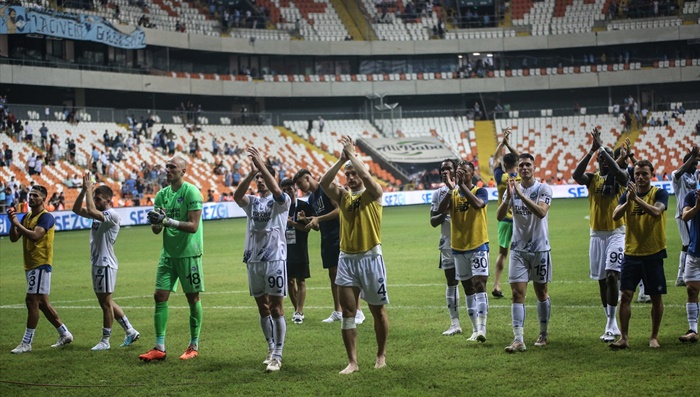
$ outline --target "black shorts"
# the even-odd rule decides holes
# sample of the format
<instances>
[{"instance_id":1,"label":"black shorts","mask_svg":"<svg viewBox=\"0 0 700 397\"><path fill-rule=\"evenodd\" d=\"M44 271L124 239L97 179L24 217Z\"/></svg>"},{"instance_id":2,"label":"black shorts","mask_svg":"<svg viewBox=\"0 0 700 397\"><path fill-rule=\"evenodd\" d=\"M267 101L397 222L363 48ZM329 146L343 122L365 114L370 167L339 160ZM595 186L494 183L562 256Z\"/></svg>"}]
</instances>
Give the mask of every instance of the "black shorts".
<instances>
[{"instance_id":1,"label":"black shorts","mask_svg":"<svg viewBox=\"0 0 700 397\"><path fill-rule=\"evenodd\" d=\"M620 290L635 291L637 286L641 280L644 284L645 293L649 295L667 294L666 278L664 273L663 262L664 255L655 254L647 257L637 257L625 256L622 263L620 279Z\"/></svg>"},{"instance_id":2,"label":"black shorts","mask_svg":"<svg viewBox=\"0 0 700 397\"><path fill-rule=\"evenodd\" d=\"M327 269L338 266L338 263L340 251L339 246L339 242L331 244L325 244L324 245L322 241L321 250L322 261L323 263L323 268Z\"/></svg>"},{"instance_id":3,"label":"black shorts","mask_svg":"<svg viewBox=\"0 0 700 397\"><path fill-rule=\"evenodd\" d=\"M306 279L310 278L310 274L309 263L295 263L287 261L286 265L287 267L287 280L298 279Z\"/></svg>"}]
</instances>

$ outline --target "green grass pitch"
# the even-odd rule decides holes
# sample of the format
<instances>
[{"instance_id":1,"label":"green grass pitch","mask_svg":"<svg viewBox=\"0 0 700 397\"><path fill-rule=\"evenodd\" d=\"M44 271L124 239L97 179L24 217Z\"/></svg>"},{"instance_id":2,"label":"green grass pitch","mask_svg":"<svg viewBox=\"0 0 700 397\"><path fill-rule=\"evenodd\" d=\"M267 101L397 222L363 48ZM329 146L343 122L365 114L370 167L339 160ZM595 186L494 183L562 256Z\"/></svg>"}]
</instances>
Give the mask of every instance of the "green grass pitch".
<instances>
[{"instance_id":1,"label":"green grass pitch","mask_svg":"<svg viewBox=\"0 0 700 397\"><path fill-rule=\"evenodd\" d=\"M311 277L308 281L306 320L301 326L291 323L292 305L286 300L288 327L282 372L266 375L262 361L267 353L254 301L248 294L246 273L242 258L245 223L242 219L206 222L204 264L206 291L202 296L204 312L199 358L184 362L177 360L189 341L188 312L185 296L179 292L171 295L167 338L168 360L144 365L136 357L151 348L154 342L152 292L162 237L153 235L148 227L122 228L116 250L121 265L114 297L143 337L128 349L118 347L125 334L115 321L111 351L91 352L101 335L101 313L90 284L88 231L56 233L51 300L76 340L63 349L50 349L58 334L42 316L31 353L16 356L9 353L22 339L26 318L21 246L1 238L0 243L0 396L70 395L75 396L311 396L332 395L355 396L459 396L463 395L610 396L696 395L698 387L697 369L700 345L682 345L676 338L687 330L685 288L674 287L680 241L673 215L676 201L672 196L667 213L668 258L665 263L669 290L660 335L661 350L649 350L650 305L634 303L630 331L631 350L612 352L598 338L604 330L605 320L596 282L588 279L588 207L586 199L555 199L549 214L554 280L550 287L552 306L549 347L538 349L533 346L538 330L534 292L528 287L525 335L528 352L508 356L502 349L512 340L508 284L504 284L506 299L490 298L487 339L483 345L466 342L468 334L445 338L440 334L449 326L443 272L438 269L438 230L429 226L429 206L385 207L382 235L388 282L390 330L387 357L388 368L373 370L376 347L370 313L366 322L358 327L360 372L347 377L337 374L347 364L338 324L321 324L332 308L327 274L321 268L318 232L310 237ZM492 267L497 255L495 202L488 204ZM460 313L463 327L469 324L462 295Z\"/></svg>"}]
</instances>

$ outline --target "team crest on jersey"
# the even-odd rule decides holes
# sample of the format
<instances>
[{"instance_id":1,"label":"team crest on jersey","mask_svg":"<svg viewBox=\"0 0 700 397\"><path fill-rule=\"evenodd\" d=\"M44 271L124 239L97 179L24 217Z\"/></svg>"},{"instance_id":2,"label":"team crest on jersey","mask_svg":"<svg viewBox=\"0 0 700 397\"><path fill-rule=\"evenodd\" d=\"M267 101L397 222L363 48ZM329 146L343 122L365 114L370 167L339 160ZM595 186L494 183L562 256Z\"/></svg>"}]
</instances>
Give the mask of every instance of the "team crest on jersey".
<instances>
[{"instance_id":1,"label":"team crest on jersey","mask_svg":"<svg viewBox=\"0 0 700 397\"><path fill-rule=\"evenodd\" d=\"M356 199L358 200L351 201L351 202L347 209L351 212L354 211L355 211L360 208L361 203L361 199Z\"/></svg>"},{"instance_id":2,"label":"team crest on jersey","mask_svg":"<svg viewBox=\"0 0 700 397\"><path fill-rule=\"evenodd\" d=\"M103 273L103 269L101 268L97 270L97 274L100 275Z\"/></svg>"},{"instance_id":3,"label":"team crest on jersey","mask_svg":"<svg viewBox=\"0 0 700 397\"><path fill-rule=\"evenodd\" d=\"M192 266L191 269L192 272L194 272L198 269L197 268L196 266Z\"/></svg>"},{"instance_id":4,"label":"team crest on jersey","mask_svg":"<svg viewBox=\"0 0 700 397\"><path fill-rule=\"evenodd\" d=\"M533 192L529 194L531 195L529 196L531 200L535 200L537 197L537 192Z\"/></svg>"},{"instance_id":5,"label":"team crest on jersey","mask_svg":"<svg viewBox=\"0 0 700 397\"><path fill-rule=\"evenodd\" d=\"M179 204L181 204L183 201L184 200L183 197L178 197L177 202Z\"/></svg>"},{"instance_id":6,"label":"team crest on jersey","mask_svg":"<svg viewBox=\"0 0 700 397\"><path fill-rule=\"evenodd\" d=\"M277 273L279 275L283 274L282 273L282 270L279 270L278 268Z\"/></svg>"},{"instance_id":7,"label":"team crest on jersey","mask_svg":"<svg viewBox=\"0 0 700 397\"><path fill-rule=\"evenodd\" d=\"M547 261L546 260L545 258L541 258L540 260L541 264L543 264Z\"/></svg>"},{"instance_id":8,"label":"team crest on jersey","mask_svg":"<svg viewBox=\"0 0 700 397\"><path fill-rule=\"evenodd\" d=\"M378 281L379 283L383 283L385 280L383 278L379 278Z\"/></svg>"},{"instance_id":9,"label":"team crest on jersey","mask_svg":"<svg viewBox=\"0 0 700 397\"><path fill-rule=\"evenodd\" d=\"M29 274L31 275L35 275L36 274L36 270L32 270Z\"/></svg>"}]
</instances>

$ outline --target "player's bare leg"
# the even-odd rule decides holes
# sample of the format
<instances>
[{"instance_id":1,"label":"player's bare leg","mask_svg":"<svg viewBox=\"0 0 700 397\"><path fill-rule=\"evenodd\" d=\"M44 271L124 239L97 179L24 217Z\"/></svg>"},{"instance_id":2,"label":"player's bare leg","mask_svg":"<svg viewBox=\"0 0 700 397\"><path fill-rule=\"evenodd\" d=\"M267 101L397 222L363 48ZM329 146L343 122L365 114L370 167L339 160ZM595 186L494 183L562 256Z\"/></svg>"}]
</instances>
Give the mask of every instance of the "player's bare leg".
<instances>
[{"instance_id":1,"label":"player's bare leg","mask_svg":"<svg viewBox=\"0 0 700 397\"><path fill-rule=\"evenodd\" d=\"M343 308L342 331L342 336L348 359L348 366L338 373L342 374L350 374L359 371L357 356L357 331L355 323L356 307L356 303L360 292L358 287L348 287L342 286L338 288L338 298Z\"/></svg>"},{"instance_id":2,"label":"player's bare leg","mask_svg":"<svg viewBox=\"0 0 700 397\"><path fill-rule=\"evenodd\" d=\"M328 269L329 278L331 285L331 289L333 301L334 309L336 311L341 311L341 306L339 301L338 288L335 282L336 277L337 273L337 267L332 267Z\"/></svg>"},{"instance_id":3,"label":"player's bare leg","mask_svg":"<svg viewBox=\"0 0 700 397\"><path fill-rule=\"evenodd\" d=\"M377 358L375 364L375 369L384 368L386 365L386 346L388 337L389 325L388 317L384 305L368 305L373 316L374 320L374 329L378 347L377 352Z\"/></svg>"},{"instance_id":4,"label":"player's bare leg","mask_svg":"<svg viewBox=\"0 0 700 397\"><path fill-rule=\"evenodd\" d=\"M502 247L499 246L499 253L495 263L494 286L492 291L492 295L497 298L502 298L503 296L501 285L501 277L504 269L504 265L507 258L508 252L508 248Z\"/></svg>"},{"instance_id":5,"label":"player's bare leg","mask_svg":"<svg viewBox=\"0 0 700 397\"><path fill-rule=\"evenodd\" d=\"M289 277L288 280L288 295L293 306L295 310L296 313L297 309L298 296L297 298L298 293L296 281L294 278Z\"/></svg>"},{"instance_id":6,"label":"player's bare leg","mask_svg":"<svg viewBox=\"0 0 700 397\"><path fill-rule=\"evenodd\" d=\"M614 350L626 349L629 348L628 337L629 323L631 316L631 302L634 292L635 291L623 290L619 307L620 329L621 336L619 340L610 344L609 347Z\"/></svg>"},{"instance_id":7,"label":"player's bare leg","mask_svg":"<svg viewBox=\"0 0 700 397\"><path fill-rule=\"evenodd\" d=\"M651 295L652 305L651 315L652 321L652 333L650 338L649 347L652 348L659 348L658 335L661 322L663 316L664 308L661 294Z\"/></svg>"}]
</instances>

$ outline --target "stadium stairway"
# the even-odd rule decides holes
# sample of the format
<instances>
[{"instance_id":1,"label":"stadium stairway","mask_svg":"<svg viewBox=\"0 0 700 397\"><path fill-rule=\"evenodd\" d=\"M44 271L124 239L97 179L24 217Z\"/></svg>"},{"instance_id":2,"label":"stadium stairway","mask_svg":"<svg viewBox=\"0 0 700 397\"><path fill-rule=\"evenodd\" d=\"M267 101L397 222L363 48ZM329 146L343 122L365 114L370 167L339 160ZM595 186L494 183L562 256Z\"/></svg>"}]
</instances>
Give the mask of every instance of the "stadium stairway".
<instances>
[{"instance_id":1,"label":"stadium stairway","mask_svg":"<svg viewBox=\"0 0 700 397\"><path fill-rule=\"evenodd\" d=\"M369 25L361 13L356 3L351 1L346 2L342 0L329 0L330 4L332 5L345 28L353 38L355 40L376 40L376 37L372 38L364 37L372 34ZM359 21L357 17L360 17ZM364 30L365 34L362 33Z\"/></svg>"},{"instance_id":2,"label":"stadium stairway","mask_svg":"<svg viewBox=\"0 0 700 397\"><path fill-rule=\"evenodd\" d=\"M317 152L323 156L329 163L334 164L338 159L329 153L320 149L320 148L314 145L310 142L297 135L288 129L282 126L276 126L275 128L279 131L282 136L288 137L295 142L303 145L310 150Z\"/></svg>"},{"instance_id":3,"label":"stadium stairway","mask_svg":"<svg viewBox=\"0 0 700 397\"><path fill-rule=\"evenodd\" d=\"M489 157L495 152L496 146L496 130L495 123L490 120L485 121L475 121L474 125L476 140L476 154L479 160L479 169L482 180L486 183L492 178L492 173L489 167Z\"/></svg>"}]
</instances>

